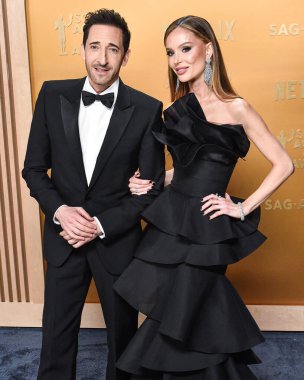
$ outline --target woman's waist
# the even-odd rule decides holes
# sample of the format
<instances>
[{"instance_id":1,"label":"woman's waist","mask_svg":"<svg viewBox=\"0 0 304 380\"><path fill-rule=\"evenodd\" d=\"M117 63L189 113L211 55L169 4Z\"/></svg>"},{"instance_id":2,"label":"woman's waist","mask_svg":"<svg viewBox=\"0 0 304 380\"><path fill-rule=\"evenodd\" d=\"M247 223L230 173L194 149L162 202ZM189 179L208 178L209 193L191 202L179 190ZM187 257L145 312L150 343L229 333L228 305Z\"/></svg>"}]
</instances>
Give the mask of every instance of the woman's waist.
<instances>
[{"instance_id":1,"label":"woman's waist","mask_svg":"<svg viewBox=\"0 0 304 380\"><path fill-rule=\"evenodd\" d=\"M197 172L185 169L180 170L179 168L174 170L174 175L171 183L171 187L175 190L191 196L201 196L206 195L212 193L217 193L220 195L224 195L227 188L233 171L233 167L225 166L224 168L220 168L217 166L207 170Z\"/></svg>"},{"instance_id":2,"label":"woman's waist","mask_svg":"<svg viewBox=\"0 0 304 380\"><path fill-rule=\"evenodd\" d=\"M219 195L224 196L228 185L228 182L223 183L222 181L209 181L207 177L205 180L198 179L200 180L195 180L192 178L187 178L181 179L173 178L171 185L171 189L179 192L189 196L198 197L202 197L209 194L213 193L217 193Z\"/></svg>"}]
</instances>

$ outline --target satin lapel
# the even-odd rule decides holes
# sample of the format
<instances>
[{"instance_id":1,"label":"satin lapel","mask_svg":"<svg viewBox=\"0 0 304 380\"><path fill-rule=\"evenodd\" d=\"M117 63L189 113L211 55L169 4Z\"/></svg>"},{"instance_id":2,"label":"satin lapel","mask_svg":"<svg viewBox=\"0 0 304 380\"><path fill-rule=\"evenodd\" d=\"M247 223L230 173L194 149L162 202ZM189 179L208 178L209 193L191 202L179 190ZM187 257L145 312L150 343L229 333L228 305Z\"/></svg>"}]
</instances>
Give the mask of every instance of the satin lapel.
<instances>
[{"instance_id":1,"label":"satin lapel","mask_svg":"<svg viewBox=\"0 0 304 380\"><path fill-rule=\"evenodd\" d=\"M129 91L125 85L120 81L117 99L104 141L100 150L96 163L90 184L89 185L89 190L93 187L96 181L100 175L105 165L114 149L118 143L126 128L131 118L134 108L130 103L130 96Z\"/></svg>"},{"instance_id":2,"label":"satin lapel","mask_svg":"<svg viewBox=\"0 0 304 380\"><path fill-rule=\"evenodd\" d=\"M87 190L87 184L84 167L81 146L79 134L78 122L78 118L80 103L80 91L79 93L79 98L72 101L72 102L62 95L60 96L61 106L61 113L63 122L64 130L69 149L76 168L78 172L81 181Z\"/></svg>"}]
</instances>

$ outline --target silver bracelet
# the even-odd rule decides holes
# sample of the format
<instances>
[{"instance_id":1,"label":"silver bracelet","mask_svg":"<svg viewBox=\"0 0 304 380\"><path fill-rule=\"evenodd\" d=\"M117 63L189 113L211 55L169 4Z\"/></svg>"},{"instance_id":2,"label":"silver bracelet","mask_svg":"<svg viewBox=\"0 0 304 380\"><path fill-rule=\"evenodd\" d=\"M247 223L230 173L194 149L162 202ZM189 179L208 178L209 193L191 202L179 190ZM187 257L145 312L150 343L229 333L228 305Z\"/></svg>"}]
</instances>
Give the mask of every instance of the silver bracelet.
<instances>
[{"instance_id":1,"label":"silver bracelet","mask_svg":"<svg viewBox=\"0 0 304 380\"><path fill-rule=\"evenodd\" d=\"M240 217L241 221L244 221L245 219L245 215L242 203L240 202L237 203L237 204L239 208L240 213Z\"/></svg>"}]
</instances>

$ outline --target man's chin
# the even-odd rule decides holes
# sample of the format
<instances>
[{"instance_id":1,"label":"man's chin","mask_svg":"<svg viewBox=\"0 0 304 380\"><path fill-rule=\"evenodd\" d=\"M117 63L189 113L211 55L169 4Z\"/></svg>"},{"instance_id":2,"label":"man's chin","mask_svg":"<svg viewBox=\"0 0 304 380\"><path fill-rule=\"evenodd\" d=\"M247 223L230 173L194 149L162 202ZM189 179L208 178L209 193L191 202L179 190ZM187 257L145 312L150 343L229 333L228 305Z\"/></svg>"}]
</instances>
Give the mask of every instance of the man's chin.
<instances>
[{"instance_id":1,"label":"man's chin","mask_svg":"<svg viewBox=\"0 0 304 380\"><path fill-rule=\"evenodd\" d=\"M94 77L92 81L95 85L102 85L102 86L106 85L111 82L111 78L109 77Z\"/></svg>"},{"instance_id":2,"label":"man's chin","mask_svg":"<svg viewBox=\"0 0 304 380\"><path fill-rule=\"evenodd\" d=\"M97 78L94 76L95 77L90 77L90 82L92 87L97 91L103 91L103 89L105 89L110 86L113 82L112 78L109 77L105 78L106 77L101 78Z\"/></svg>"}]
</instances>

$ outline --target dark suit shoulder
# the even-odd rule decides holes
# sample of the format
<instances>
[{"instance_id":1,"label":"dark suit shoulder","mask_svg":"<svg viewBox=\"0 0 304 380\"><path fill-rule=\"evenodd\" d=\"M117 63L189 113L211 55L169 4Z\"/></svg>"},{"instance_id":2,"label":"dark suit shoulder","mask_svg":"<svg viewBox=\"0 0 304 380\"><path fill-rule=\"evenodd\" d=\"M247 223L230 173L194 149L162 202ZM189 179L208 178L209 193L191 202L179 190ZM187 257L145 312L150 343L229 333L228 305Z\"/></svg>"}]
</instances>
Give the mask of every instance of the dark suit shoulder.
<instances>
[{"instance_id":1,"label":"dark suit shoulder","mask_svg":"<svg viewBox=\"0 0 304 380\"><path fill-rule=\"evenodd\" d=\"M85 78L80 78L76 79L72 79L54 80L48 80L43 83L47 88L52 89L65 89L69 87L72 87L76 85L81 82L84 82Z\"/></svg>"},{"instance_id":2,"label":"dark suit shoulder","mask_svg":"<svg viewBox=\"0 0 304 380\"><path fill-rule=\"evenodd\" d=\"M149 106L155 108L153 107L158 107L162 105L162 102L159 100L147 94L133 88L129 86L126 86L129 91L132 101L133 104L137 104L141 106Z\"/></svg>"},{"instance_id":3,"label":"dark suit shoulder","mask_svg":"<svg viewBox=\"0 0 304 380\"><path fill-rule=\"evenodd\" d=\"M56 80L52 80L46 81L42 84L46 92L55 94L56 93L61 93L59 94L73 92L74 90L78 91L82 89L85 81L85 78L81 78L79 79L74 79Z\"/></svg>"}]
</instances>

